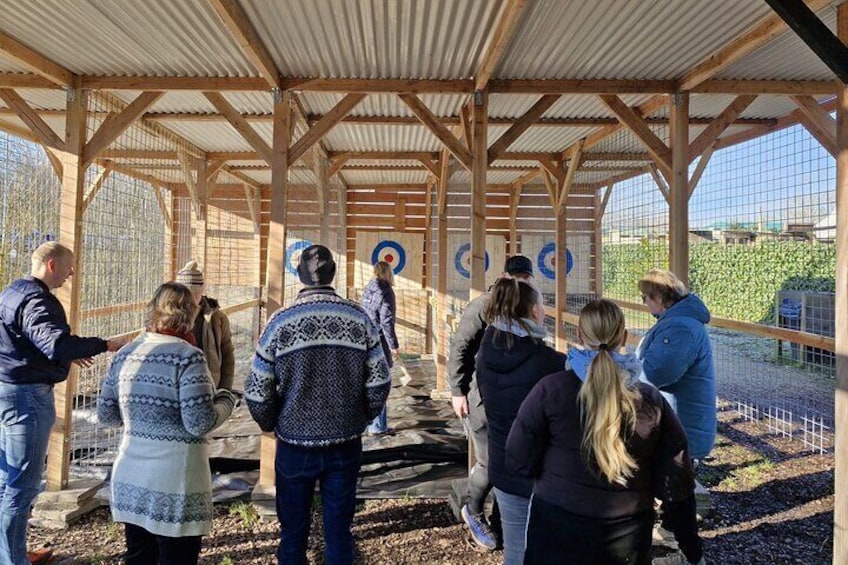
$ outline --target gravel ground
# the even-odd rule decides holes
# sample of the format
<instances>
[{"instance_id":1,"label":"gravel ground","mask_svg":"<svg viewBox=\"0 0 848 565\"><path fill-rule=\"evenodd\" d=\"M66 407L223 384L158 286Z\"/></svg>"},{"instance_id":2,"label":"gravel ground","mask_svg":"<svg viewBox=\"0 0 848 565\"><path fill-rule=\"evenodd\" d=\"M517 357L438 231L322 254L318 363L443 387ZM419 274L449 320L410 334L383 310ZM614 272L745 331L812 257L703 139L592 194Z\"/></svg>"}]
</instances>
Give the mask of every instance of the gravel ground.
<instances>
[{"instance_id":1,"label":"gravel ground","mask_svg":"<svg viewBox=\"0 0 848 565\"><path fill-rule=\"evenodd\" d=\"M833 516L833 455L810 454L798 441L772 435L762 423L743 421L725 403L720 410L719 438L712 458L699 468L699 480L711 490L715 513L701 523L707 559L716 564L831 564ZM360 505L353 527L362 563L408 563L412 564L461 563L492 564L501 562L501 553L481 553L470 541L463 526L455 523L446 501L430 499L367 500ZM277 533L276 521L253 522L254 516L246 505L217 506L212 534L205 539L201 563L209 565L254 565L272 563ZM112 523L107 509L100 508L64 532L31 529L31 547L46 545L53 547L59 564L119 564L123 549L123 527ZM321 563L320 518L316 512L309 550L310 563Z\"/></svg>"}]
</instances>

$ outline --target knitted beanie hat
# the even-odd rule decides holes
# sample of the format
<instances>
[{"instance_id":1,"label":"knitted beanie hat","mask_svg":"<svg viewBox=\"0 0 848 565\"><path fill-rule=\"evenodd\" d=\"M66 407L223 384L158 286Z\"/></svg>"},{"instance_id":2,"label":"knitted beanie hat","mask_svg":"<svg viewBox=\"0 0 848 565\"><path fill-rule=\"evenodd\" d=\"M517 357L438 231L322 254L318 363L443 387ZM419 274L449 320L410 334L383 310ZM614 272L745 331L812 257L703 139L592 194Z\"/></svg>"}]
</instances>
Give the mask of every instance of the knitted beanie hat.
<instances>
[{"instance_id":1,"label":"knitted beanie hat","mask_svg":"<svg viewBox=\"0 0 848 565\"><path fill-rule=\"evenodd\" d=\"M335 275L336 265L331 252L328 248L322 245L312 245L302 251L297 269L297 271L300 281L307 286L315 286L330 285Z\"/></svg>"},{"instance_id":2,"label":"knitted beanie hat","mask_svg":"<svg viewBox=\"0 0 848 565\"><path fill-rule=\"evenodd\" d=\"M178 271L175 281L192 289L204 286L204 279L202 271L199 269L196 261L190 259L183 268Z\"/></svg>"}]
</instances>

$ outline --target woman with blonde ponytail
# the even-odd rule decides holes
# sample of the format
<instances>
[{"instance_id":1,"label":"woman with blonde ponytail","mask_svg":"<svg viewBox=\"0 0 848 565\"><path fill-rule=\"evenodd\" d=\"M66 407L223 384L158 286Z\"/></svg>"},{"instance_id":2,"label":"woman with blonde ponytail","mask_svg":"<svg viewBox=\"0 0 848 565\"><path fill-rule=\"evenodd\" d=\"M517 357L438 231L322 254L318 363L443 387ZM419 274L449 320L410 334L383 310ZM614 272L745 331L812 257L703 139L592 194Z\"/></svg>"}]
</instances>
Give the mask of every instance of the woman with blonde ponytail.
<instances>
[{"instance_id":1,"label":"woman with blonde ponytail","mask_svg":"<svg viewBox=\"0 0 848 565\"><path fill-rule=\"evenodd\" d=\"M507 471L505 463L505 445L508 434L522 401L537 382L546 375L562 370L566 359L543 342L546 332L544 325L545 313L542 297L538 290L529 284L512 279L502 278L494 285L486 314L488 326L483 336L476 360L476 377L488 423L488 472L500 510L504 549L504 564L517 565L523 563L529 499L532 492L532 480Z\"/></svg>"},{"instance_id":2,"label":"woman with blonde ponytail","mask_svg":"<svg viewBox=\"0 0 848 565\"><path fill-rule=\"evenodd\" d=\"M561 563L651 564L651 540L654 520L654 498L660 498L687 563L704 564L695 516L694 473L688 453L686 436L676 415L655 387L639 381L640 367L634 355L623 350L627 337L624 317L618 306L608 300L596 300L585 306L580 315L577 334L582 347L569 351L567 369L540 380L522 404L506 442L506 465L515 474L535 478L527 528L527 545L524 563Z\"/></svg>"}]
</instances>

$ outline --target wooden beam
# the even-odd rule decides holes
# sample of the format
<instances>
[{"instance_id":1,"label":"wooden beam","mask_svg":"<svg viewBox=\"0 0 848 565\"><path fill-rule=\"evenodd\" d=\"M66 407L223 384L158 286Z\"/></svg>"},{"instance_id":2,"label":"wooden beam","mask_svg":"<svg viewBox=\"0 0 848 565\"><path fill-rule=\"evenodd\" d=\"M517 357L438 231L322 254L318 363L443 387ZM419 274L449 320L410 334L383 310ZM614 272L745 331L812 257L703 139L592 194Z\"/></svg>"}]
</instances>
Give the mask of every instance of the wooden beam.
<instances>
[{"instance_id":1,"label":"wooden beam","mask_svg":"<svg viewBox=\"0 0 848 565\"><path fill-rule=\"evenodd\" d=\"M428 158L422 158L418 160L422 163L422 164L434 177L438 178L440 174L440 168L438 163Z\"/></svg>"},{"instance_id":2,"label":"wooden beam","mask_svg":"<svg viewBox=\"0 0 848 565\"><path fill-rule=\"evenodd\" d=\"M697 156L701 154L718 139L718 138L737 117L756 99L756 95L740 95L734 99L710 125L689 145L688 156L689 162L692 162Z\"/></svg>"},{"instance_id":3,"label":"wooden beam","mask_svg":"<svg viewBox=\"0 0 848 565\"><path fill-rule=\"evenodd\" d=\"M550 174L557 180L558 186L562 186L565 181L566 174L560 166L551 159L539 159L539 162L546 172ZM556 191L554 194L552 206L556 209L559 200L556 197Z\"/></svg>"},{"instance_id":4,"label":"wooden beam","mask_svg":"<svg viewBox=\"0 0 848 565\"><path fill-rule=\"evenodd\" d=\"M32 49L5 33L0 32L0 54L28 68L38 75L58 86L69 88L73 87L73 73Z\"/></svg>"},{"instance_id":5,"label":"wooden beam","mask_svg":"<svg viewBox=\"0 0 848 565\"><path fill-rule=\"evenodd\" d=\"M85 190L82 207L83 212L87 209L93 199L101 189L105 181L108 177L112 170L111 162L106 162L89 187Z\"/></svg>"},{"instance_id":6,"label":"wooden beam","mask_svg":"<svg viewBox=\"0 0 848 565\"><path fill-rule=\"evenodd\" d=\"M419 119L445 146L458 161L464 165L467 169L471 170L471 154L465 146L442 124L438 120L433 114L420 100L415 94L398 94L399 97Z\"/></svg>"},{"instance_id":7,"label":"wooden beam","mask_svg":"<svg viewBox=\"0 0 848 565\"><path fill-rule=\"evenodd\" d=\"M822 108L812 96L797 95L791 97L799 109L804 118L802 122L807 129L832 156L836 157L837 152L836 135L837 128L836 120L832 118L828 112Z\"/></svg>"},{"instance_id":8,"label":"wooden beam","mask_svg":"<svg viewBox=\"0 0 848 565\"><path fill-rule=\"evenodd\" d=\"M817 16L802 0L765 0L769 5L780 17L842 82L848 85L848 48Z\"/></svg>"},{"instance_id":9,"label":"wooden beam","mask_svg":"<svg viewBox=\"0 0 848 565\"><path fill-rule=\"evenodd\" d=\"M576 173L579 169L581 164L583 148L585 143L585 139L581 139L575 147L570 163L563 182L560 186L560 191L557 209L557 215L565 214L566 208L566 203L573 184Z\"/></svg>"},{"instance_id":10,"label":"wooden beam","mask_svg":"<svg viewBox=\"0 0 848 565\"><path fill-rule=\"evenodd\" d=\"M54 149L41 145L44 152L50 162L53 169L60 183L62 182L63 170L63 165L60 156L56 153Z\"/></svg>"},{"instance_id":11,"label":"wooden beam","mask_svg":"<svg viewBox=\"0 0 848 565\"><path fill-rule=\"evenodd\" d=\"M689 181L689 197L690 199L708 164L714 151L714 146L710 146L702 153L699 161Z\"/></svg>"},{"instance_id":12,"label":"wooden beam","mask_svg":"<svg viewBox=\"0 0 848 565\"><path fill-rule=\"evenodd\" d=\"M338 79L316 78L283 78L280 87L288 90L326 92L361 93L471 93L474 88L474 82L470 80L429 80L407 79Z\"/></svg>"},{"instance_id":13,"label":"wooden beam","mask_svg":"<svg viewBox=\"0 0 848 565\"><path fill-rule=\"evenodd\" d=\"M239 172L241 171L234 170L228 166L224 166L221 170L233 178L243 183L248 185L261 192L263 188L262 184L243 173Z\"/></svg>"},{"instance_id":14,"label":"wooden beam","mask_svg":"<svg viewBox=\"0 0 848 565\"><path fill-rule=\"evenodd\" d=\"M518 236L517 231L518 209L523 184L516 182L512 191L510 194L509 207L510 234L509 253L510 256L518 254Z\"/></svg>"},{"instance_id":15,"label":"wooden beam","mask_svg":"<svg viewBox=\"0 0 848 565\"><path fill-rule=\"evenodd\" d=\"M244 193L250 216L254 226L254 233L259 233L260 227L260 214L258 198L260 193L248 184L244 184Z\"/></svg>"},{"instance_id":16,"label":"wooden beam","mask_svg":"<svg viewBox=\"0 0 848 565\"><path fill-rule=\"evenodd\" d=\"M767 43L788 29L783 20L778 15L774 14L765 18L733 40L708 56L691 70L684 75L677 85L676 91L691 91L703 82L713 77L726 68ZM806 4L813 10L818 10L830 4L832 0L807 0Z\"/></svg>"},{"instance_id":17,"label":"wooden beam","mask_svg":"<svg viewBox=\"0 0 848 565\"><path fill-rule=\"evenodd\" d=\"M773 80L723 80L711 79L702 82L694 87L691 92L698 93L733 94L741 95L746 94L759 95L763 94L780 95L804 94L811 95L835 95L838 89L837 81ZM693 123L692 118L689 123Z\"/></svg>"},{"instance_id":18,"label":"wooden beam","mask_svg":"<svg viewBox=\"0 0 848 565\"><path fill-rule=\"evenodd\" d=\"M162 96L163 92L143 92L121 111L116 114L112 113L101 124L85 146L83 165L87 166L104 150L114 141L156 101Z\"/></svg>"},{"instance_id":19,"label":"wooden beam","mask_svg":"<svg viewBox=\"0 0 848 565\"><path fill-rule=\"evenodd\" d=\"M606 189L603 196L599 206L595 213L595 222L600 223L603 218L606 208L614 187L616 183L610 183L606 185Z\"/></svg>"},{"instance_id":20,"label":"wooden beam","mask_svg":"<svg viewBox=\"0 0 848 565\"><path fill-rule=\"evenodd\" d=\"M671 151L666 145L648 126L639 114L624 103L621 99L614 95L599 95L601 100L619 119L625 125L646 145L648 151L660 167L669 172L671 171Z\"/></svg>"},{"instance_id":21,"label":"wooden beam","mask_svg":"<svg viewBox=\"0 0 848 565\"><path fill-rule=\"evenodd\" d=\"M423 158L432 159L439 159L439 152L393 151L329 151L327 154L330 159L345 158L349 160L411 160L416 161Z\"/></svg>"},{"instance_id":22,"label":"wooden beam","mask_svg":"<svg viewBox=\"0 0 848 565\"><path fill-rule=\"evenodd\" d=\"M268 50L237 0L209 0L213 8L228 30L231 36L238 44L242 52L271 88L280 88L280 74Z\"/></svg>"},{"instance_id":23,"label":"wooden beam","mask_svg":"<svg viewBox=\"0 0 848 565\"><path fill-rule=\"evenodd\" d=\"M205 91L203 94L227 120L232 126L254 149L267 163L271 162L273 158L271 148L261 137L220 93L209 91Z\"/></svg>"},{"instance_id":24,"label":"wooden beam","mask_svg":"<svg viewBox=\"0 0 848 565\"><path fill-rule=\"evenodd\" d=\"M177 151L185 182L189 193L196 218L200 220L204 213L203 200L202 195L199 194L197 183L194 174L196 168L193 162L193 158L182 151Z\"/></svg>"},{"instance_id":25,"label":"wooden beam","mask_svg":"<svg viewBox=\"0 0 848 565\"><path fill-rule=\"evenodd\" d=\"M144 76L84 76L80 78L83 88L90 90L103 90L180 91L184 90L197 91L267 91L268 85L264 78L260 77L166 77Z\"/></svg>"},{"instance_id":26,"label":"wooden beam","mask_svg":"<svg viewBox=\"0 0 848 565\"><path fill-rule=\"evenodd\" d=\"M349 158L345 157L339 157L334 159L333 159L328 169L328 176L330 178L342 169L349 160Z\"/></svg>"},{"instance_id":27,"label":"wooden beam","mask_svg":"<svg viewBox=\"0 0 848 565\"><path fill-rule=\"evenodd\" d=\"M491 77L500 61L507 46L514 36L519 21L526 4L526 0L507 0L503 8L498 22L491 36L476 74L475 91L485 90Z\"/></svg>"},{"instance_id":28,"label":"wooden beam","mask_svg":"<svg viewBox=\"0 0 848 565\"><path fill-rule=\"evenodd\" d=\"M501 94L505 93L514 94L640 94L665 93L672 92L675 87L675 80L584 80L580 79L572 80L525 79L511 80L498 80L494 79L489 82L490 92Z\"/></svg>"},{"instance_id":29,"label":"wooden beam","mask_svg":"<svg viewBox=\"0 0 848 565\"><path fill-rule=\"evenodd\" d=\"M470 246L471 256L469 301L486 292L485 275L486 235L486 173L488 162L487 145L488 92L484 90L475 92L473 100L472 123L471 184L471 215ZM448 135L453 136L445 130Z\"/></svg>"},{"instance_id":30,"label":"wooden beam","mask_svg":"<svg viewBox=\"0 0 848 565\"><path fill-rule=\"evenodd\" d=\"M226 161L219 159L211 159L207 164L207 172L206 176L208 182L213 176L217 176L221 169L226 163Z\"/></svg>"},{"instance_id":31,"label":"wooden beam","mask_svg":"<svg viewBox=\"0 0 848 565\"><path fill-rule=\"evenodd\" d=\"M835 443L834 447L835 471L834 482L833 547L832 564L848 563L848 494L848 409L848 289L848 221L848 85L842 83L837 97L836 210L836 246L835 345L836 373L835 394ZM848 45L848 5L844 2L837 7L837 34L842 43Z\"/></svg>"},{"instance_id":32,"label":"wooden beam","mask_svg":"<svg viewBox=\"0 0 848 565\"><path fill-rule=\"evenodd\" d=\"M560 95L544 95L502 135L488 150L488 163L491 164L503 154L508 148L513 143L528 129L549 109L560 99Z\"/></svg>"},{"instance_id":33,"label":"wooden beam","mask_svg":"<svg viewBox=\"0 0 848 565\"><path fill-rule=\"evenodd\" d=\"M152 185L157 202L159 208L163 218L164 226L170 226L172 222L172 218L168 211L168 209L162 194L162 187L156 183Z\"/></svg>"},{"instance_id":34,"label":"wooden beam","mask_svg":"<svg viewBox=\"0 0 848 565\"><path fill-rule=\"evenodd\" d=\"M731 135L719 138L715 145L716 149L724 148L757 138L767 134L799 124L803 116L800 110L796 110L791 113L782 117L772 126L756 127ZM829 112L837 110L837 100L833 99L819 105L825 110Z\"/></svg>"},{"instance_id":35,"label":"wooden beam","mask_svg":"<svg viewBox=\"0 0 848 565\"><path fill-rule=\"evenodd\" d=\"M670 133L672 144L672 172L669 185L669 269L683 282L688 285L689 265L689 225L688 214L689 210L688 153L689 144L688 129L689 93L678 93L671 96Z\"/></svg>"},{"instance_id":36,"label":"wooden beam","mask_svg":"<svg viewBox=\"0 0 848 565\"><path fill-rule=\"evenodd\" d=\"M317 123L308 130L288 151L288 165L291 166L313 145L321 140L333 127L337 125L342 118L350 113L367 95L363 93L347 94L343 99L336 104L333 109L329 112Z\"/></svg>"},{"instance_id":37,"label":"wooden beam","mask_svg":"<svg viewBox=\"0 0 848 565\"><path fill-rule=\"evenodd\" d=\"M665 181L662 177L658 170L656 163L652 163L648 166L650 167L650 172L654 180L657 187L661 193L667 203L670 203L669 188Z\"/></svg>"},{"instance_id":38,"label":"wooden beam","mask_svg":"<svg viewBox=\"0 0 848 565\"><path fill-rule=\"evenodd\" d=\"M65 143L38 115L16 91L9 89L0 89L0 97L15 113L27 126L35 137L44 145L61 151L65 151Z\"/></svg>"},{"instance_id":39,"label":"wooden beam","mask_svg":"<svg viewBox=\"0 0 848 565\"><path fill-rule=\"evenodd\" d=\"M546 189L549 196L550 201L552 210L557 211L557 197L555 187L551 177L550 173L544 166L540 164L540 172L543 179L544 185Z\"/></svg>"}]
</instances>

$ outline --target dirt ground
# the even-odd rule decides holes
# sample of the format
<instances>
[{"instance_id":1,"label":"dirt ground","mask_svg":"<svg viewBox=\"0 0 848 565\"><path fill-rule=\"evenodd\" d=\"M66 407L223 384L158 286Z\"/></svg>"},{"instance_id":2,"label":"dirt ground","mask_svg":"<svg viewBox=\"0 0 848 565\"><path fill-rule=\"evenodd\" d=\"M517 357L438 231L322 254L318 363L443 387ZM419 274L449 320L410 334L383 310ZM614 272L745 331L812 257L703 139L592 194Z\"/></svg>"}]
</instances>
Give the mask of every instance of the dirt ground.
<instances>
[{"instance_id":1,"label":"dirt ground","mask_svg":"<svg viewBox=\"0 0 848 565\"><path fill-rule=\"evenodd\" d=\"M746 422L724 404L720 413L719 436L712 458L699 468L699 480L711 490L715 513L701 522L707 562L721 564L825 564L831 562L833 515L833 456L809 453L798 441L772 435L760 422ZM364 501L355 517L354 531L361 563L459 564L473 563L490 564L501 563L501 553L482 553L471 543L463 526L455 523L447 502L440 499L401 499ZM277 537L276 521L258 522L249 505L238 503L217 506L213 532L204 539L201 563L208 565L253 565L273 563ZM100 508L66 531L30 530L30 547L49 545L56 551L55 564L120 564L124 544L122 526L112 523L107 509ZM321 563L320 516L316 511L308 557L311 563Z\"/></svg>"}]
</instances>

